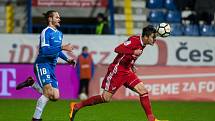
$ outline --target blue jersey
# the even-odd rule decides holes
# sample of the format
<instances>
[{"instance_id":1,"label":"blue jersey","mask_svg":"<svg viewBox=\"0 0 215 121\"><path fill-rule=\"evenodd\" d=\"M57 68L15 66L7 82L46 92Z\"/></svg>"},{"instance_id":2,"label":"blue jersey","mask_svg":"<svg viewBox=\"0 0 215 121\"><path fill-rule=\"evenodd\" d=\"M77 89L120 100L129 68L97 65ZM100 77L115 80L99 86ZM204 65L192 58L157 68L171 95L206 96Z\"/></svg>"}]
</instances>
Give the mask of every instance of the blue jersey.
<instances>
[{"instance_id":1,"label":"blue jersey","mask_svg":"<svg viewBox=\"0 0 215 121\"><path fill-rule=\"evenodd\" d=\"M47 84L51 84L53 88L58 88L58 82L57 80L54 72L58 57L62 58L63 60L67 61L67 57L62 53L62 49L61 47L62 45L63 33L56 29L54 29L48 26L42 32L40 36L39 51L39 53L35 62L34 67L35 71L34 71L40 85L42 87Z\"/></svg>"},{"instance_id":2,"label":"blue jersey","mask_svg":"<svg viewBox=\"0 0 215 121\"><path fill-rule=\"evenodd\" d=\"M59 57L66 61L67 59L67 58L62 52L62 48L61 48L63 36L62 32L59 31L59 30L52 28L48 26L41 32L40 38L39 49L39 53L37 58L35 62L36 63L47 63L54 66L56 65L58 57Z\"/></svg>"}]
</instances>

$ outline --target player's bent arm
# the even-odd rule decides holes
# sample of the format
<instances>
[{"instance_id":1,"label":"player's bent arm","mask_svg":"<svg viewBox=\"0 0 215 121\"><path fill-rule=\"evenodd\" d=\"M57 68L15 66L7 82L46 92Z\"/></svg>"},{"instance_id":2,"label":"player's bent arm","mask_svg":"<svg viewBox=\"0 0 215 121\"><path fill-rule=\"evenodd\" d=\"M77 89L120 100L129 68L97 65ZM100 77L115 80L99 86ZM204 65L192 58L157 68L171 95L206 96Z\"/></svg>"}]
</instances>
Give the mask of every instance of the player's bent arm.
<instances>
[{"instance_id":1,"label":"player's bent arm","mask_svg":"<svg viewBox=\"0 0 215 121\"><path fill-rule=\"evenodd\" d=\"M76 63L74 59L70 58L70 59L66 57L64 53L62 51L59 53L59 57L68 63L74 66L75 66Z\"/></svg>"},{"instance_id":2,"label":"player's bent arm","mask_svg":"<svg viewBox=\"0 0 215 121\"><path fill-rule=\"evenodd\" d=\"M66 60L68 61L67 62L75 67L76 66L76 62L75 59L71 58Z\"/></svg>"},{"instance_id":3,"label":"player's bent arm","mask_svg":"<svg viewBox=\"0 0 215 121\"><path fill-rule=\"evenodd\" d=\"M121 44L117 47L116 47L114 51L117 53L122 54L134 54L134 50L128 48L123 44Z\"/></svg>"},{"instance_id":4,"label":"player's bent arm","mask_svg":"<svg viewBox=\"0 0 215 121\"><path fill-rule=\"evenodd\" d=\"M72 52L72 51L74 48L72 44L68 43L69 44L62 45L62 50L63 50L67 51Z\"/></svg>"},{"instance_id":5,"label":"player's bent arm","mask_svg":"<svg viewBox=\"0 0 215 121\"><path fill-rule=\"evenodd\" d=\"M67 63L68 59L62 51L59 52L59 57L65 61L66 61Z\"/></svg>"}]
</instances>

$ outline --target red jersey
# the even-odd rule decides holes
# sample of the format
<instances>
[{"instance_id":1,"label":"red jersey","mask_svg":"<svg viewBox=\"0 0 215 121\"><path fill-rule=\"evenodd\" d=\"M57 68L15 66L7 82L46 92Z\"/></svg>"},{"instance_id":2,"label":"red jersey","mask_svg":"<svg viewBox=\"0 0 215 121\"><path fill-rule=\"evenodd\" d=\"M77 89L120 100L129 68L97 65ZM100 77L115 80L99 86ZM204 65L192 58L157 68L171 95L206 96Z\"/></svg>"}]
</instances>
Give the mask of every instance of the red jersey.
<instances>
[{"instance_id":1,"label":"red jersey","mask_svg":"<svg viewBox=\"0 0 215 121\"><path fill-rule=\"evenodd\" d=\"M115 52L119 54L115 57L115 58L112 64L110 65L120 64L118 65L122 66L126 68L129 68L133 66L135 62L140 55L138 56L134 55L134 51L138 49L144 50L145 46L143 43L142 36L140 35L134 35L136 36L132 36L128 38L128 40L121 44L117 47L115 48Z\"/></svg>"},{"instance_id":2,"label":"red jersey","mask_svg":"<svg viewBox=\"0 0 215 121\"><path fill-rule=\"evenodd\" d=\"M128 88L133 89L137 84L141 82L141 81L135 74L131 69L131 67L132 67L139 56L134 55L134 51L138 49L144 50L145 46L143 43L141 35L138 36L132 36L125 42L121 44L117 47L115 48L115 52L119 54L115 57L115 58L112 64L109 66L108 71L102 83L102 88L107 91L113 94L115 93L117 89L121 87L123 85Z\"/></svg>"}]
</instances>

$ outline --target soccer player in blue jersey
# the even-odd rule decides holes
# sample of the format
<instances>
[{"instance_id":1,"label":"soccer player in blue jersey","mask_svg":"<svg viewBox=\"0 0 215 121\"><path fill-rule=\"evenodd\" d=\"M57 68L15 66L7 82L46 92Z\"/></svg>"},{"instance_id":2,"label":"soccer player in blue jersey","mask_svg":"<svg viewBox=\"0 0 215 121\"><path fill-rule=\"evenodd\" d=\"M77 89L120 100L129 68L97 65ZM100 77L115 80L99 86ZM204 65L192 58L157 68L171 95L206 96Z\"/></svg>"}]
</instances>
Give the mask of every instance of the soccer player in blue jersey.
<instances>
[{"instance_id":1,"label":"soccer player in blue jersey","mask_svg":"<svg viewBox=\"0 0 215 121\"><path fill-rule=\"evenodd\" d=\"M62 50L72 52L73 48L73 47L70 43L68 44L62 45L63 34L56 28L60 26L60 16L58 12L53 10L51 10L44 13L44 15L47 21L48 26L41 32L40 37L39 49L39 53L34 64L34 71L38 81L37 83L32 77L28 77L25 81L17 85L16 89L18 90L23 88L26 87L30 86L38 91L41 95L37 101L37 103L35 111L33 116L32 121L42 121L41 117L43 110L45 106L49 100L54 101L58 100L59 99L59 95L58 82L57 80L54 72L58 57L59 57L64 60L71 64L75 64L75 62L73 59L69 59L63 54Z\"/></svg>"}]
</instances>

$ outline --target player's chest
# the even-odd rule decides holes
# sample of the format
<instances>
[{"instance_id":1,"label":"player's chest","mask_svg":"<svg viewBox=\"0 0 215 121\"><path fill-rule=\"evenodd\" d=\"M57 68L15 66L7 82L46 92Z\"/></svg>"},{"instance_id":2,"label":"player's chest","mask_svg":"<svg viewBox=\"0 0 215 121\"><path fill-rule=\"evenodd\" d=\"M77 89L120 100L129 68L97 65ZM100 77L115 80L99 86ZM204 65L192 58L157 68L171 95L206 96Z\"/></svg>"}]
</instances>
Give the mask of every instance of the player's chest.
<instances>
[{"instance_id":1,"label":"player's chest","mask_svg":"<svg viewBox=\"0 0 215 121\"><path fill-rule=\"evenodd\" d=\"M50 38L50 43L54 45L57 45L62 43L62 36L59 34L52 34Z\"/></svg>"}]
</instances>

